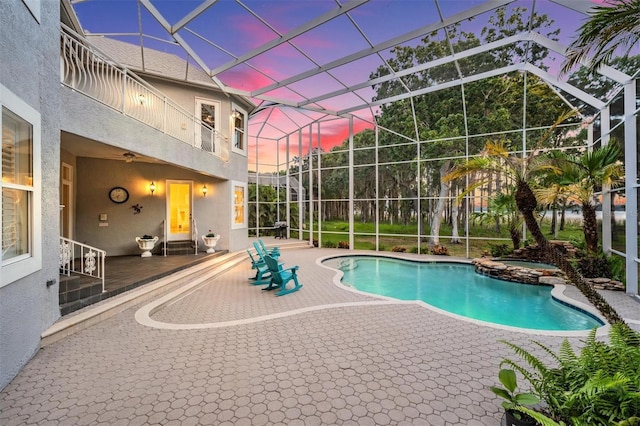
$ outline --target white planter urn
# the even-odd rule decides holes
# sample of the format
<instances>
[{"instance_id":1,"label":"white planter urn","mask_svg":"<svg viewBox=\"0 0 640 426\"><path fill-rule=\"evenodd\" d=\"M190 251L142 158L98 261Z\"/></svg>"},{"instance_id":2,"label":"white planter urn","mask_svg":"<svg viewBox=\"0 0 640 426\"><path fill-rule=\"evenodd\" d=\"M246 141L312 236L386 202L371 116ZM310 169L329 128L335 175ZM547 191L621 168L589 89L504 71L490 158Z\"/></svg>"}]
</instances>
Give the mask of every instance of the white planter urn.
<instances>
[{"instance_id":1,"label":"white planter urn","mask_svg":"<svg viewBox=\"0 0 640 426\"><path fill-rule=\"evenodd\" d=\"M154 247L159 238L156 236L151 239L144 239L140 237L136 237L135 239L138 244L139 248L143 251L141 255L141 257L151 257L152 255L151 251Z\"/></svg>"},{"instance_id":2,"label":"white planter urn","mask_svg":"<svg viewBox=\"0 0 640 426\"><path fill-rule=\"evenodd\" d=\"M215 251L215 247L217 243L220 238L219 234L213 237L209 237L205 235L201 236L204 244L207 248L206 253L214 253Z\"/></svg>"}]
</instances>

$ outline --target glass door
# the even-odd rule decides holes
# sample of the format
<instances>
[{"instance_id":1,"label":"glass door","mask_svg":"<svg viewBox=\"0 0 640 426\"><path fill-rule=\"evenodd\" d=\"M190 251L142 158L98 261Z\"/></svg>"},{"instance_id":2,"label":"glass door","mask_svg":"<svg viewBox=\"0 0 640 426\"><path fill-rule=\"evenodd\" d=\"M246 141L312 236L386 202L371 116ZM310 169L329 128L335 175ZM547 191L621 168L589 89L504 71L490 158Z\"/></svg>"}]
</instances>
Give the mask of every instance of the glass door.
<instances>
[{"instance_id":1,"label":"glass door","mask_svg":"<svg viewBox=\"0 0 640 426\"><path fill-rule=\"evenodd\" d=\"M168 215L167 219L168 227L167 241L192 240L192 196L193 182L189 181L167 180L166 184L167 192L167 209Z\"/></svg>"}]
</instances>

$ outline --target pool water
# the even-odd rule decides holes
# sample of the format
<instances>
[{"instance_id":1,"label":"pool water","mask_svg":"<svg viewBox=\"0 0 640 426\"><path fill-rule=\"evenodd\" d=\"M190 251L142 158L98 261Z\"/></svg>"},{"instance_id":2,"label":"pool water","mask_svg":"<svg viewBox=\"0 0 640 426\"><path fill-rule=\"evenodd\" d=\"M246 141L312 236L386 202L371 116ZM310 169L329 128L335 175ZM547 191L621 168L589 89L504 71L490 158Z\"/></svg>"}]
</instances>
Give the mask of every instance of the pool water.
<instances>
[{"instance_id":1,"label":"pool water","mask_svg":"<svg viewBox=\"0 0 640 426\"><path fill-rule=\"evenodd\" d=\"M530 285L503 281L477 274L471 265L446 263L425 263L371 256L355 256L329 259L323 263L343 271L342 283L361 291L403 300L420 300L428 304L452 313L479 320L498 324L522 328L542 330L586 330L602 326L602 322L590 315L555 300L551 295L552 286Z\"/></svg>"}]
</instances>

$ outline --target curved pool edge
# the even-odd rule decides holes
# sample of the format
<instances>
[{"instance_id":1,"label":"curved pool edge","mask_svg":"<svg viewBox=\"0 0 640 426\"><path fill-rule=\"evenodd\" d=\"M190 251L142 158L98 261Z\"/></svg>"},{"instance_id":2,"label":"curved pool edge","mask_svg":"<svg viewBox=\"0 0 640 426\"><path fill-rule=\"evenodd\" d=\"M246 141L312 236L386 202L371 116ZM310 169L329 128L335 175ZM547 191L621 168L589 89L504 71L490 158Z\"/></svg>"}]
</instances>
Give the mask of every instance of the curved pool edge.
<instances>
[{"instance_id":1,"label":"curved pool edge","mask_svg":"<svg viewBox=\"0 0 640 426\"><path fill-rule=\"evenodd\" d=\"M405 301L398 299L366 292L344 285L341 281L344 274L339 270L324 264L325 260L347 257L376 257L424 263L436 263L472 264L471 259L455 257L449 259L417 258L396 254L378 253L374 254L363 252L356 252L347 254L334 254L318 257L315 263L319 266L336 272L333 278L333 284L342 289L358 294L378 298L382 300L416 304L435 312L478 325L509 331L513 331L527 334L545 336L574 337L586 337L593 329L564 331L553 330L532 329L510 326L479 320L450 312L418 300L410 301ZM566 285L556 284L551 291L551 296L560 303L564 303L601 321L603 325L596 328L596 336L607 336L611 326L595 307L573 299L564 293Z\"/></svg>"}]
</instances>

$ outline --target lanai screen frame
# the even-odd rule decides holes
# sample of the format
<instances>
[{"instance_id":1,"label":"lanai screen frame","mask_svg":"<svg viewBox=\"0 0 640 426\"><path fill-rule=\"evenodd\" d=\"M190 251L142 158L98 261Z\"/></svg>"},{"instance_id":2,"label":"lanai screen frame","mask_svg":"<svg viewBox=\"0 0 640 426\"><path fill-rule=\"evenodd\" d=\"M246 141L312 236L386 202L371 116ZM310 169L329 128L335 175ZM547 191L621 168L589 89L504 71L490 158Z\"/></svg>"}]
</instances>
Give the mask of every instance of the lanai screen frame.
<instances>
[{"instance_id":1,"label":"lanai screen frame","mask_svg":"<svg viewBox=\"0 0 640 426\"><path fill-rule=\"evenodd\" d=\"M639 144L637 137L637 122L640 116L640 108L636 108L638 73L632 77L622 76L626 80L621 89L624 101L624 118L611 128L610 106L615 97L605 103L597 100L575 88L569 88L572 94L598 108L601 123L600 138L593 139L593 128L595 120L591 120L588 133L589 137L586 148L591 149L598 144L606 145L609 141L612 131L619 126L624 126L625 163L626 171L624 186L614 189L604 188L601 194L603 198L603 218L609 217L612 213L610 201L611 193L624 191L626 195L626 213L638 211L638 194L640 190L637 167ZM319 148L322 135L322 125L328 121L324 119L315 120L303 127L309 129L306 133L309 138L308 150L306 154L302 151L303 128L274 140L276 151L280 152L280 143L287 146L284 162L278 154L276 161L276 175L284 171L285 183L283 192L278 185L277 220L291 223L291 213L290 185L291 147L290 140L296 132L298 144L293 150L299 158L310 154L316 156L317 168L310 167L305 171L300 168L297 176L298 186L298 193L302 193L302 173L308 173L310 190L305 200L297 200L299 214L297 232L301 240L304 233L308 233L309 244L313 243L314 233L318 233L318 245L322 247L321 214L318 215L317 224L318 229L313 229L314 219L314 204L322 205L318 194L313 194L313 173L317 172L319 188L317 192L321 194L322 169L322 156L326 154L319 151L314 152L313 133L317 134L316 144ZM602 220L603 252L625 258L627 286L627 293L638 294L638 271L640 267L638 256L638 221L625 220L625 252L613 249L611 239L611 225L609 221ZM348 148L349 162L349 230L349 249L354 250L355 235L366 235L354 233L353 157L354 116L348 114L349 128L349 144ZM376 252L380 249L379 242L380 238L378 208L380 201L377 174L378 163L365 164L376 167L376 209L375 230ZM260 224L258 212L260 208L258 201L254 206L258 222L253 232L259 236L261 231L270 230L273 224ZM260 174L259 150L256 143L255 164L249 166L258 177ZM471 238L467 232L459 238L466 243L467 258L469 256L469 242ZM376 140L375 152L379 149L378 143L379 125L373 123ZM420 253L421 239L430 235L410 235L415 238ZM280 217L279 205L285 203L285 217ZM468 158L468 139L478 135L465 135L467 158ZM470 215L465 215L464 229L468 230ZM543 72L537 72L536 75L546 80L550 77ZM532 69L528 63L523 68L525 74ZM526 137L523 137L523 152L527 150ZM304 222L311 224L311 229L303 229ZM523 135L533 128L522 127ZM418 178L417 184L419 194L421 182ZM563 86L559 81L553 81L554 85ZM422 141L412 140L419 146ZM526 107L522 114L526 116ZM256 142L260 135L255 135ZM418 196L418 207L421 200ZM462 111L466 120L466 112ZM526 123L525 116L522 123ZM313 165L314 161L308 163Z\"/></svg>"},{"instance_id":2,"label":"lanai screen frame","mask_svg":"<svg viewBox=\"0 0 640 426\"><path fill-rule=\"evenodd\" d=\"M421 3L432 5L433 16L424 16L426 25L375 43L358 24L353 14L360 10L377 11L378 4L365 0L325 2L316 10L325 9L281 32L266 16L273 19L271 12L247 1L223 2L207 0L194 7L182 2L161 2L153 0L119 3L119 10L137 13L138 20L122 21L118 15L118 32L105 33L102 28L88 32L86 36L136 39L140 46L140 61L142 69L146 69L144 48L166 48L180 53L186 67L182 73L188 81L189 67L199 67L223 93L243 96L257 103L256 111L285 107L327 116L350 117L349 154L353 159L353 118L368 110L368 117L375 117L375 108L383 104L454 86L508 72L530 73L600 111L603 123L601 142L606 144L611 131L609 101L597 99L581 90L559 80L528 62L531 58L526 54L523 63L513 63L503 68L476 75L463 76L458 61L462 58L517 43L525 44L528 48L534 43L564 57L566 50L564 46L532 30L533 13L547 5L561 6L566 13L587 15L595 1L553 0L529 0L529 30L457 53L450 44L452 55L403 70L389 69L389 75L372 80L361 77L357 84L340 82L343 87L338 90L326 91L319 95L304 96L296 92L295 83L336 69L371 55L377 55L382 63L387 63L382 53L391 48L437 31L447 34L449 26L481 15L486 16L501 7L523 6L524 0L500 0L474 1L465 9L442 0ZM599 72L623 87L624 109L624 130L625 164L627 171L623 189L627 198L627 213L631 210L636 220L638 211L637 128L636 75L633 79L609 67L602 67ZM317 59L315 52L300 48L301 36L331 23L334 19L352 23L351 30L367 47L330 60ZM411 90L405 85L403 93L367 102L357 91L388 79L398 79L445 63L456 64L459 78L437 87L424 87ZM213 17L226 22L224 12L229 6L244 14L244 19L250 20L273 37L264 42L248 43L235 51L223 47L228 38L208 39L205 34ZM313 64L312 68L280 79L272 76L252 60L273 52L278 48L293 49ZM637 293L638 271L638 222L627 220L625 252L612 250L606 224L603 230L605 251L626 257L627 271L627 292ZM241 67L270 79L272 83L248 89L224 79L225 73ZM348 93L362 100L362 104L352 104L348 107L329 111L321 103ZM265 139L262 132L268 124L268 116L260 118L254 112L253 121L258 121L258 131L249 135L250 140ZM90 13L90 9L99 2L80 2L73 2L73 9ZM281 136L272 139L276 144L290 138L297 130L281 129ZM322 118L312 118L304 125L313 127L314 123L323 123ZM236 37L252 36L252 31L235 32ZM226 59L221 62L211 59L222 52ZM353 213L353 188L350 184L350 209ZM288 152L286 161L276 160L277 168L290 161ZM320 136L322 124L318 124L316 131ZM350 218L350 232L353 232L353 218ZM297 96L282 96L287 91ZM348 168L352 178L353 164ZM598 141L588 141L592 146ZM308 208L305 215L313 212Z\"/></svg>"}]
</instances>

